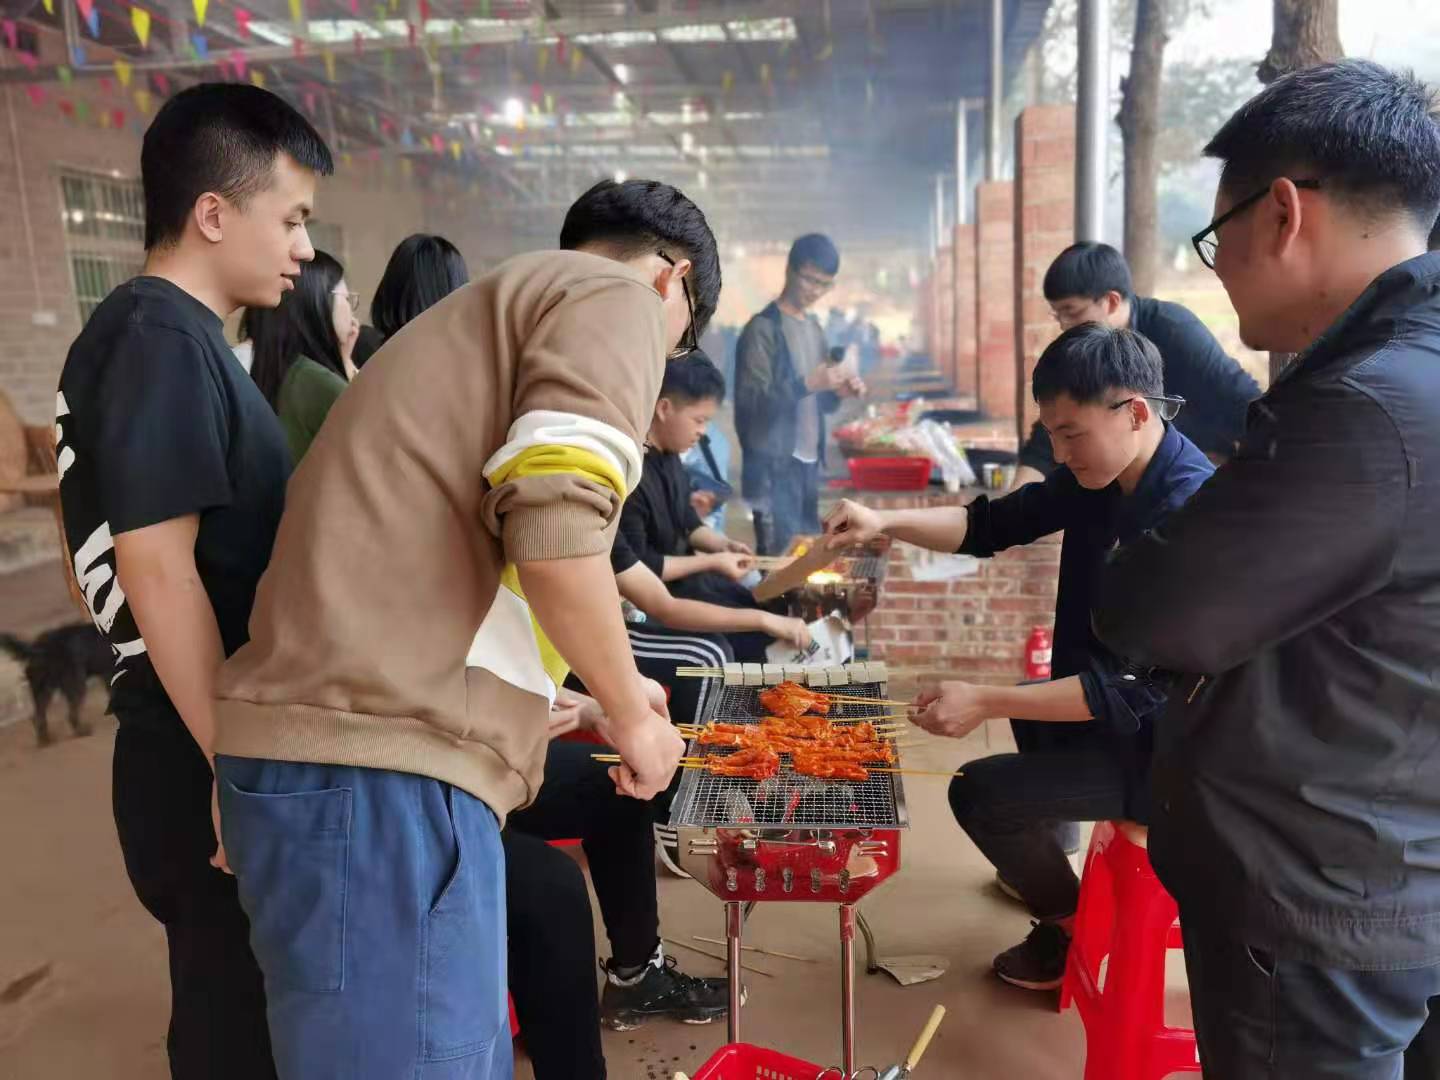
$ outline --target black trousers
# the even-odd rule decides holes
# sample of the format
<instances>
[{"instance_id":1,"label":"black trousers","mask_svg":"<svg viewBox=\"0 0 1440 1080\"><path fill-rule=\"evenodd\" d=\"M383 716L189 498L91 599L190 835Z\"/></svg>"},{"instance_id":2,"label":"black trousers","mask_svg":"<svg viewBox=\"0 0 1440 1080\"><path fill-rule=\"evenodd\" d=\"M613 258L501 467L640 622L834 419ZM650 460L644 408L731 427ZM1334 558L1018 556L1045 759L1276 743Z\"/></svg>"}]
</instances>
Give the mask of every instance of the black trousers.
<instances>
[{"instance_id":1,"label":"black trousers","mask_svg":"<svg viewBox=\"0 0 1440 1080\"><path fill-rule=\"evenodd\" d=\"M1440 966L1399 971L1358 972L1289 961L1242 942L1205 934L1180 910L1193 1015L1204 1076L1220 1080L1399 1080L1424 1058L1418 1035L1426 1020L1428 1000L1440 990Z\"/></svg>"},{"instance_id":2,"label":"black trousers","mask_svg":"<svg viewBox=\"0 0 1440 1080\"><path fill-rule=\"evenodd\" d=\"M581 838L616 966L635 967L649 961L660 941L654 863L654 842L650 804L617 795L605 766L590 757L599 748L589 743L554 742L549 746L543 786L534 804L510 815L504 835L506 849L510 985L523 1037L538 1080L602 1080L606 1076L596 990L595 947L588 895L581 871L567 855L546 845L545 840Z\"/></svg>"},{"instance_id":3,"label":"black trousers","mask_svg":"<svg viewBox=\"0 0 1440 1080\"><path fill-rule=\"evenodd\" d=\"M235 879L208 864L216 845L210 810L212 779L206 759L176 715L121 715L113 756L113 813L128 876L142 905L165 929L169 953L172 1000L167 1042L171 1076L177 1080L266 1080L274 1076L261 973L249 946L249 925L238 901Z\"/></svg>"}]
</instances>

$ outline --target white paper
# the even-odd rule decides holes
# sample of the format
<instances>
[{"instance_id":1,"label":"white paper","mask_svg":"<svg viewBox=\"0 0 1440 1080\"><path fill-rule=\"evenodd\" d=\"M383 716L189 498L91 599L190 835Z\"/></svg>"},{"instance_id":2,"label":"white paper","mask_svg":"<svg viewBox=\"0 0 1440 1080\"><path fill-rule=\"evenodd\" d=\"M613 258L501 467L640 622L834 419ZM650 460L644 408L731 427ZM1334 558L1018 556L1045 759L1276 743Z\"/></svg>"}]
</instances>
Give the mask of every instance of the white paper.
<instances>
[{"instance_id":1,"label":"white paper","mask_svg":"<svg viewBox=\"0 0 1440 1080\"><path fill-rule=\"evenodd\" d=\"M853 639L843 620L836 616L832 615L808 624L813 642L808 650L799 650L788 643L777 641L767 649L767 659L770 663L786 665L833 666L849 662L854 656Z\"/></svg>"}]
</instances>

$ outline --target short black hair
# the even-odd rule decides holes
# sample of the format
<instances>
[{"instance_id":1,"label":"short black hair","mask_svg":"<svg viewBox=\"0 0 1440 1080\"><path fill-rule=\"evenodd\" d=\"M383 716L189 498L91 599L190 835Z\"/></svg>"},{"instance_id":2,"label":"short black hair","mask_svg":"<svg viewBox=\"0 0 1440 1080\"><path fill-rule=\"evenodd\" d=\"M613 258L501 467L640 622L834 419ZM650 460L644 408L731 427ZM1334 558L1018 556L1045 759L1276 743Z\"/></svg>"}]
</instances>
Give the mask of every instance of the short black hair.
<instances>
[{"instance_id":1,"label":"short black hair","mask_svg":"<svg viewBox=\"0 0 1440 1080\"><path fill-rule=\"evenodd\" d=\"M1238 109L1206 146L1204 154L1222 161L1221 188L1239 199L1281 177L1320 180L1322 190L1377 216L1387 216L1400 208L1428 235L1440 208L1440 126L1431 89L1408 72L1396 72L1367 60L1344 60L1295 71L1275 81Z\"/></svg>"},{"instance_id":2,"label":"short black hair","mask_svg":"<svg viewBox=\"0 0 1440 1080\"><path fill-rule=\"evenodd\" d=\"M1043 281L1043 295L1048 302L1055 302L1074 296L1096 301L1112 290L1127 300L1133 296L1133 284L1130 269L1123 255L1115 248L1105 243L1086 241L1073 244L1058 255L1048 268Z\"/></svg>"},{"instance_id":3,"label":"short black hair","mask_svg":"<svg viewBox=\"0 0 1440 1080\"><path fill-rule=\"evenodd\" d=\"M692 267L687 277L694 313L694 339L699 340L716 309L722 284L720 262L715 238L702 210L678 189L658 181L634 179L621 182L606 179L594 185L572 205L566 215L560 235L560 248L571 250L594 244L611 246L620 259L630 259L648 251L661 252L673 259L688 258Z\"/></svg>"},{"instance_id":4,"label":"short black hair","mask_svg":"<svg viewBox=\"0 0 1440 1080\"><path fill-rule=\"evenodd\" d=\"M704 352L698 349L692 353L667 363L659 396L682 406L698 402L713 400L719 403L724 401L726 390L725 377Z\"/></svg>"},{"instance_id":5,"label":"short black hair","mask_svg":"<svg viewBox=\"0 0 1440 1080\"><path fill-rule=\"evenodd\" d=\"M281 98L253 85L208 82L185 89L166 102L149 126L142 142L141 167L145 207L145 250L154 250L178 243L198 197L211 191L242 207L247 199L268 186L278 154L287 154L300 165L322 176L333 173L333 159L326 143L307 120Z\"/></svg>"},{"instance_id":6,"label":"short black hair","mask_svg":"<svg viewBox=\"0 0 1440 1080\"><path fill-rule=\"evenodd\" d=\"M459 250L449 241L439 235L413 234L400 242L390 257L371 304L372 324L387 339L417 316L469 281L468 268Z\"/></svg>"},{"instance_id":7,"label":"short black hair","mask_svg":"<svg viewBox=\"0 0 1440 1080\"><path fill-rule=\"evenodd\" d=\"M1036 403L1048 403L1066 394L1079 404L1103 403L1109 391L1128 392L1143 396L1156 396L1164 393L1163 362L1156 346L1143 336L1127 328L1114 329L1103 324L1091 322L1077 325L1064 332L1043 351L1033 372L1032 393Z\"/></svg>"},{"instance_id":8,"label":"short black hair","mask_svg":"<svg viewBox=\"0 0 1440 1080\"><path fill-rule=\"evenodd\" d=\"M832 276L838 273L840 265L840 254L832 240L826 235L815 233L802 236L793 242L788 257L787 268L795 271L805 265L812 265L822 272Z\"/></svg>"}]
</instances>

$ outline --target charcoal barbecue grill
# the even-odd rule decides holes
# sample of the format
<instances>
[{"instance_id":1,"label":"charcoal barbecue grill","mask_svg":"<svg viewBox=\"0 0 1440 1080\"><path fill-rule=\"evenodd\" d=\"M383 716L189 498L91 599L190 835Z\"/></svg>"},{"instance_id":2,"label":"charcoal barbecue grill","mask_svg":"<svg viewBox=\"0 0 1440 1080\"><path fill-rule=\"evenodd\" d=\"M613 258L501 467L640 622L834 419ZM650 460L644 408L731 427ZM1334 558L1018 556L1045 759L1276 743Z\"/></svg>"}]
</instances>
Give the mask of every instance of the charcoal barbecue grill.
<instances>
[{"instance_id":1,"label":"charcoal barbecue grill","mask_svg":"<svg viewBox=\"0 0 1440 1080\"><path fill-rule=\"evenodd\" d=\"M678 831L681 866L725 903L728 971L730 991L729 1043L741 1042L741 948L745 916L756 901L838 903L841 950L842 1061L845 1078L855 1074L854 945L857 915L855 905L900 868L900 831L909 825L902 776L873 770L864 782L816 779L793 774L787 764L778 776L763 781L713 775L702 769L686 770L672 807L671 825ZM766 686L787 679L824 689L834 696L829 719L836 721L873 719L891 711L886 705L843 701L846 696L886 698L886 673L882 663L858 663L840 669L729 665L702 721L764 716L757 694ZM693 755L709 750L692 741L688 751Z\"/></svg>"},{"instance_id":2,"label":"charcoal barbecue grill","mask_svg":"<svg viewBox=\"0 0 1440 1080\"><path fill-rule=\"evenodd\" d=\"M877 537L859 551L839 557L829 568L839 579L826 579L824 572L787 594L787 613L810 623L836 612L853 627L860 626L877 605L880 589L886 575L890 545L889 537ZM813 537L796 540L789 553L793 555L807 545L817 542L821 539Z\"/></svg>"}]
</instances>

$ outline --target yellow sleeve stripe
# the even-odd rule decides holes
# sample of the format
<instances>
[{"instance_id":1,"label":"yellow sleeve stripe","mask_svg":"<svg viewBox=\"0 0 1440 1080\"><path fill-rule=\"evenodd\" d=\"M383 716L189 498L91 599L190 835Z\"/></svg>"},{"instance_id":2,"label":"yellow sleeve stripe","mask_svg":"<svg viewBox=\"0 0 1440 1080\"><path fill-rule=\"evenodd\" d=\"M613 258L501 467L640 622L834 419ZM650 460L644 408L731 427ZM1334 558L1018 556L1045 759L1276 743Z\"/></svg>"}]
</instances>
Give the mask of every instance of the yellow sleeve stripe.
<instances>
[{"instance_id":1,"label":"yellow sleeve stripe","mask_svg":"<svg viewBox=\"0 0 1440 1080\"><path fill-rule=\"evenodd\" d=\"M550 642L531 610L529 618L542 665L547 675L557 688L564 682L570 671L569 665ZM500 584L524 601L525 597L519 581L518 572L514 564L507 564L502 571Z\"/></svg>"},{"instance_id":2,"label":"yellow sleeve stripe","mask_svg":"<svg viewBox=\"0 0 1440 1080\"><path fill-rule=\"evenodd\" d=\"M501 465L487 478L492 486L497 488L508 482L526 476L572 474L614 490L623 500L628 493L624 476L614 463L597 453L577 447L564 445L539 445L522 450Z\"/></svg>"}]
</instances>

